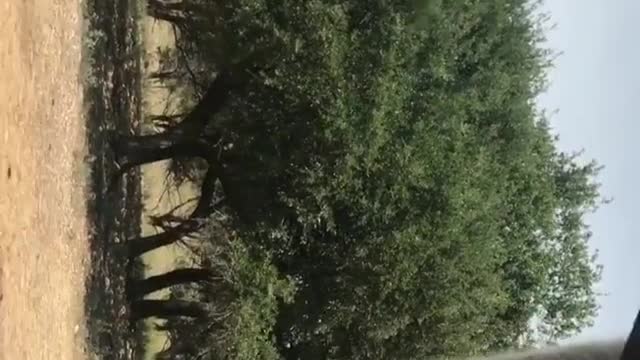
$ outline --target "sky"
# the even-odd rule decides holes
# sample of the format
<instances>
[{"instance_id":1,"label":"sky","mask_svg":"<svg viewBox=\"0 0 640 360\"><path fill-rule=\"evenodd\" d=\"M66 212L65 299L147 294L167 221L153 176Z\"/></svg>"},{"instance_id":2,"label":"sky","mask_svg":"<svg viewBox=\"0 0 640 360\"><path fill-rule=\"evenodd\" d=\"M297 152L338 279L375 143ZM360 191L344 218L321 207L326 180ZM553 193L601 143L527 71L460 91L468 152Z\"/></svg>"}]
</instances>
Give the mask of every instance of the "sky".
<instances>
[{"instance_id":1,"label":"sky","mask_svg":"<svg viewBox=\"0 0 640 360\"><path fill-rule=\"evenodd\" d=\"M587 219L594 234L590 244L599 250L599 261L604 267L603 278L597 290L608 294L598 299L601 308L593 326L569 341L586 341L627 336L640 305L640 193L640 89L640 0L545 0L542 10L551 16L550 24L556 27L548 30L546 47L561 53L549 73L550 87L538 100L538 105L550 111L558 110L550 119L554 132L560 136L558 147L565 151L584 150L584 157L595 160L605 167L600 175L601 191L606 197L613 197L613 202L602 207Z\"/></svg>"}]
</instances>

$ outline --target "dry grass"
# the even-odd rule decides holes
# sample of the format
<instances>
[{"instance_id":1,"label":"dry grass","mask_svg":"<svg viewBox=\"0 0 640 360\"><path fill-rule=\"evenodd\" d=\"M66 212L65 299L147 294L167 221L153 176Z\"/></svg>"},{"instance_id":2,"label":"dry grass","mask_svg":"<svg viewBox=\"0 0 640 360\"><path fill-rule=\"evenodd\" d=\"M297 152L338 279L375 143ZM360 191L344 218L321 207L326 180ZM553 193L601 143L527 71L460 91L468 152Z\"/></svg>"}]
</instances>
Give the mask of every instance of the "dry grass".
<instances>
[{"instance_id":1,"label":"dry grass","mask_svg":"<svg viewBox=\"0 0 640 360\"><path fill-rule=\"evenodd\" d=\"M174 47L174 38L170 25L162 21L157 21L146 15L142 19L142 30L144 45L144 61L146 65L144 71L145 79L143 93L144 113L149 114L162 114L166 107L174 111L175 102L168 101L169 91L156 82L147 77L160 68L158 50ZM144 210L142 214L142 235L149 235L158 232L148 221L148 215L160 215L167 212L187 199L193 198L198 192L188 183L167 193L165 189L166 161L143 166L142 172L142 186L144 197ZM173 270L185 253L183 248L176 245L172 245L159 248L144 255L143 260L146 266L145 277L151 276ZM162 350L168 340L164 332L155 330L154 324L159 321L155 319L148 319L146 323L146 338L144 359L154 359L156 353ZM161 299L168 297L169 291L165 289L149 295L149 298Z\"/></svg>"},{"instance_id":2,"label":"dry grass","mask_svg":"<svg viewBox=\"0 0 640 360\"><path fill-rule=\"evenodd\" d=\"M84 359L84 310L83 301L87 254L86 217L82 158L85 151L85 139L81 87L78 79L81 51L81 9L79 0L0 0L0 7L0 127L0 294L0 360Z\"/></svg>"}]
</instances>

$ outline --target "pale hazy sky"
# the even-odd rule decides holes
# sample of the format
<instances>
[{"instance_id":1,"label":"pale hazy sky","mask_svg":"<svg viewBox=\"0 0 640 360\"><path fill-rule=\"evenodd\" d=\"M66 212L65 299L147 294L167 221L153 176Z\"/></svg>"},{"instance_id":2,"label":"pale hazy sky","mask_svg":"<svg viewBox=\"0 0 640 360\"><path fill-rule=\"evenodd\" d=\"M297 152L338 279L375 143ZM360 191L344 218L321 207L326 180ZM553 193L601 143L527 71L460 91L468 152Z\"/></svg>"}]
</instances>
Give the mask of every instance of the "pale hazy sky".
<instances>
[{"instance_id":1,"label":"pale hazy sky","mask_svg":"<svg viewBox=\"0 0 640 360\"><path fill-rule=\"evenodd\" d=\"M640 0L546 0L542 10L547 12L556 28L547 32L548 47L564 53L555 61L555 67L550 73L550 87L538 102L546 109L560 111L550 119L553 128L560 137L559 147L564 150L585 150L585 157L595 159L605 167L600 177L604 195L614 198L614 202L603 207L588 219L594 234L591 244L600 251L600 261L604 266L603 280L597 289L610 295L600 298L601 310L593 328L586 330L574 340L588 341L592 339L626 336L640 305L640 164L637 159L640 153Z\"/></svg>"}]
</instances>

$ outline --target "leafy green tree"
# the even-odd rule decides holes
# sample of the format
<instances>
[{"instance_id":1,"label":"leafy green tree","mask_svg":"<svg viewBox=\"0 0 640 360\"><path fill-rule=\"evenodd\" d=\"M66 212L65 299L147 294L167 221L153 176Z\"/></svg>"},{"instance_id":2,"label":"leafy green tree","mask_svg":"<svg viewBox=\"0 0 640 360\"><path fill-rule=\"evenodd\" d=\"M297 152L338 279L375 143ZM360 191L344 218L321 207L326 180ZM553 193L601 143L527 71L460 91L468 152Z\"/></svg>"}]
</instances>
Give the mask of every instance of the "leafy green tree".
<instances>
[{"instance_id":1,"label":"leafy green tree","mask_svg":"<svg viewBox=\"0 0 640 360\"><path fill-rule=\"evenodd\" d=\"M201 193L211 195L218 186L241 247L266 255L273 267L269 280L254 286L262 289L282 274L294 279L298 290L289 303L245 301L242 313L269 311L254 332L274 334L275 339L241 335L248 352L236 352L236 358L251 358L267 352L267 342L284 359L411 359L483 352L517 344L530 330L531 319L541 319L541 330L553 340L578 332L596 314L594 287L600 272L586 245L590 236L583 219L599 202L596 164L580 165L577 158L559 152L546 122L533 103L543 86L549 53L540 47L541 37L531 2L518 0L448 2L438 1L277 1L235 0L222 3L187 1L176 7L154 1L159 17L175 23L190 57L182 59L190 80L196 95L201 78L209 83L185 117L158 134L116 138L113 145L123 169L163 159L204 160L207 165ZM157 246L178 240L180 233L196 231L213 210L213 196L201 196L197 211ZM259 278L264 271L256 268L246 274ZM197 346L223 348L222 341L213 346L200 341ZM198 319L189 326L204 328Z\"/></svg>"},{"instance_id":2,"label":"leafy green tree","mask_svg":"<svg viewBox=\"0 0 640 360\"><path fill-rule=\"evenodd\" d=\"M280 358L272 338L279 304L291 302L296 287L291 279L280 275L270 261L270 256L263 251L249 248L232 237L222 237L219 229L209 226L203 233L211 238L194 249L193 259L199 263L200 269L189 269L191 281L195 276L206 276L206 281L172 283L173 289L171 298L167 300L134 300L134 309L144 316L154 316L168 319L162 328L169 331L170 345L158 355L159 359L193 358L202 359L254 359L275 360Z\"/></svg>"}]
</instances>

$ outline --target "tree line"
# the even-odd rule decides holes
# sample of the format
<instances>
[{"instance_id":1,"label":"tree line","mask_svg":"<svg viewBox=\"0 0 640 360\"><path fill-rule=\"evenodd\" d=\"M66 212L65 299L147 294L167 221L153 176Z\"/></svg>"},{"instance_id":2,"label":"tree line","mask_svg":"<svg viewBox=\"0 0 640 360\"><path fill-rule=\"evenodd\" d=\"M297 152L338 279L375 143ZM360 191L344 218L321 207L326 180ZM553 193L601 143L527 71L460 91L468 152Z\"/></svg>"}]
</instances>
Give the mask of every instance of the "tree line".
<instances>
[{"instance_id":1,"label":"tree line","mask_svg":"<svg viewBox=\"0 0 640 360\"><path fill-rule=\"evenodd\" d=\"M184 113L153 115L160 131L143 135L114 134L111 143L122 175L134 167L168 159L174 179L198 182L201 191L188 216L176 216L174 211L152 218L163 232L126 241L129 258L178 242L190 247L196 265L129 283L132 319L155 316L166 318L172 344L158 357L207 359L418 359L474 354L566 338L589 324L597 311L595 288L601 269L587 245L591 234L583 218L602 202L596 177L601 167L559 150L545 115L536 107L535 98L544 89L551 53L542 47L543 36L535 2L520 0L446 2L433 0L228 0L148 0L148 14L174 26L177 47L166 56L172 66L155 74L166 84L180 84L185 98ZM143 296L169 286L173 290L169 300L148 300Z\"/></svg>"}]
</instances>

